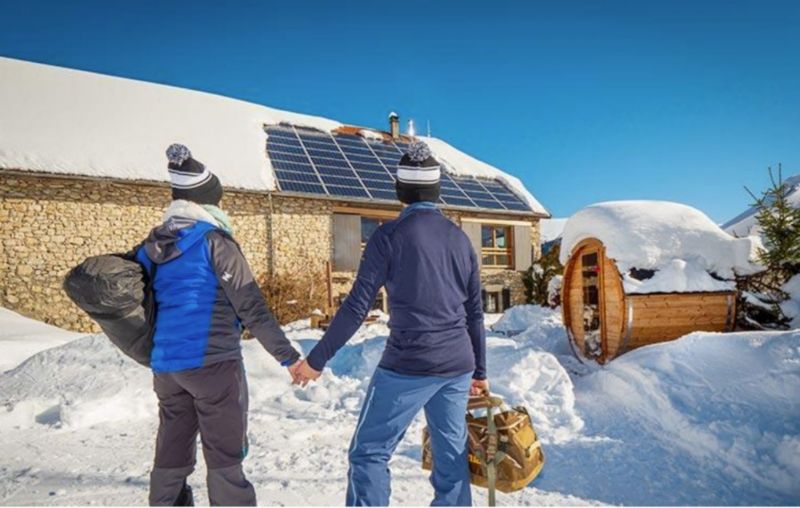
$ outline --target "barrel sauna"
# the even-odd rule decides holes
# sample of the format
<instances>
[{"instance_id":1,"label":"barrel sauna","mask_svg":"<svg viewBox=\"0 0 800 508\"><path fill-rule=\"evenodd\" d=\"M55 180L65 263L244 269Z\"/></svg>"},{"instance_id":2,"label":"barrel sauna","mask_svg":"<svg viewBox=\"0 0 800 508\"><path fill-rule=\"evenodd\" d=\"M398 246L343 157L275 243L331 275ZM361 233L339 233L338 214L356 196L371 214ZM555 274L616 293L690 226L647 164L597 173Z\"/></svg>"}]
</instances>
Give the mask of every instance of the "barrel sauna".
<instances>
[{"instance_id":1,"label":"barrel sauna","mask_svg":"<svg viewBox=\"0 0 800 508\"><path fill-rule=\"evenodd\" d=\"M614 260L606 256L603 243L595 238L587 238L574 246L565 265L561 294L563 321L574 349L580 356L604 363L628 351L646 345L672 340L694 331L730 331L734 327L736 291L673 293L626 294L621 275Z\"/></svg>"}]
</instances>

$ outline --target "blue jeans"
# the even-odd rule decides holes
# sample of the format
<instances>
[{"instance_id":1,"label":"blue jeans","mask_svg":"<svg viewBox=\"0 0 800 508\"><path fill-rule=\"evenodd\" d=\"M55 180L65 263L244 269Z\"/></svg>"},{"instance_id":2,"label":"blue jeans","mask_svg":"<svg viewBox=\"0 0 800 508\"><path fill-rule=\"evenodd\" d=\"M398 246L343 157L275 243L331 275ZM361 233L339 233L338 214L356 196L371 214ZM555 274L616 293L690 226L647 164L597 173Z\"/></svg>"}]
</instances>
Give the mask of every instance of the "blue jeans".
<instances>
[{"instance_id":1,"label":"blue jeans","mask_svg":"<svg viewBox=\"0 0 800 508\"><path fill-rule=\"evenodd\" d=\"M470 480L467 459L465 414L472 373L452 377L418 376L404 375L378 367L373 375L350 447L348 483L346 502L347 506L388 506L391 492L388 463L408 427L423 407L430 433L433 456L433 469L430 479L435 491L433 506L471 506Z\"/></svg>"}]
</instances>

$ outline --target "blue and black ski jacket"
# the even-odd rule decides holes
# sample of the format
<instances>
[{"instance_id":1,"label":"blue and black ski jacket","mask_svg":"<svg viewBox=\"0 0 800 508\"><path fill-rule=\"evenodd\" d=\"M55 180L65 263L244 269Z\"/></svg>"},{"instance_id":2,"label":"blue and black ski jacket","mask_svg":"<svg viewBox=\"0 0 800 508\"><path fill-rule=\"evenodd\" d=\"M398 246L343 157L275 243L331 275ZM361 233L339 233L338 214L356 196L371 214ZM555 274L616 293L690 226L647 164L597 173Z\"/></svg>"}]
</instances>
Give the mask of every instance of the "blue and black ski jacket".
<instances>
[{"instance_id":1,"label":"blue and black ski jacket","mask_svg":"<svg viewBox=\"0 0 800 508\"><path fill-rule=\"evenodd\" d=\"M174 216L152 230L145 242L135 250L135 257L149 272L156 263L153 287L156 304L154 343L151 358L151 366L154 372L175 372L197 368L222 361L241 358L241 333L243 324L254 335L270 354L283 364L293 363L300 355L292 346L267 306L262 294L238 245L231 236L209 222Z\"/></svg>"}]
</instances>

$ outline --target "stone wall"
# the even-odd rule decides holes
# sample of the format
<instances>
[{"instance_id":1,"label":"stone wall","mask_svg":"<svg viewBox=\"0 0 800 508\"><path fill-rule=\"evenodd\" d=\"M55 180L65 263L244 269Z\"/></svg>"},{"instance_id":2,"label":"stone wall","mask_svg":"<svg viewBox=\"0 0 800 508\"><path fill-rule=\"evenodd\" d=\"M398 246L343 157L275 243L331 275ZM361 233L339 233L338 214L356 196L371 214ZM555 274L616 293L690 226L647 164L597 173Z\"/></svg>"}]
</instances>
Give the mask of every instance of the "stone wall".
<instances>
[{"instance_id":1,"label":"stone wall","mask_svg":"<svg viewBox=\"0 0 800 508\"><path fill-rule=\"evenodd\" d=\"M127 251L144 239L152 227L160 222L163 211L171 199L169 188L163 185L133 184L99 180L0 174L0 305L36 319L65 328L82 331L96 331L96 325L81 311L73 305L60 287L67 271L90 255ZM222 205L231 214L234 230L255 273L265 272L268 267L267 230L267 196L257 194L226 192Z\"/></svg>"},{"instance_id":2,"label":"stone wall","mask_svg":"<svg viewBox=\"0 0 800 508\"><path fill-rule=\"evenodd\" d=\"M325 269L324 263L332 259L332 215L333 203L329 201L279 196L272 196L271 231L271 244L274 263L272 268L276 274L297 274L314 273L323 274Z\"/></svg>"},{"instance_id":3,"label":"stone wall","mask_svg":"<svg viewBox=\"0 0 800 508\"><path fill-rule=\"evenodd\" d=\"M0 305L39 320L72 330L95 331L97 326L71 303L61 288L63 278L69 270L88 256L129 250L145 238L150 229L161 221L162 212L171 199L169 187L159 184L125 183L102 180L43 176L0 172ZM313 275L323 281L324 262L332 258L332 215L335 202L329 201L229 191L225 194L221 205L231 217L235 235L258 279L270 273L292 276ZM485 285L498 285L512 288L512 303L525 303L521 273L510 270L483 270L482 280ZM354 273L336 273L334 279L334 295L349 292ZM534 260L540 255L538 220L531 219ZM446 211L446 215L459 225L463 212ZM503 217L494 217L520 220L516 216Z\"/></svg>"}]
</instances>

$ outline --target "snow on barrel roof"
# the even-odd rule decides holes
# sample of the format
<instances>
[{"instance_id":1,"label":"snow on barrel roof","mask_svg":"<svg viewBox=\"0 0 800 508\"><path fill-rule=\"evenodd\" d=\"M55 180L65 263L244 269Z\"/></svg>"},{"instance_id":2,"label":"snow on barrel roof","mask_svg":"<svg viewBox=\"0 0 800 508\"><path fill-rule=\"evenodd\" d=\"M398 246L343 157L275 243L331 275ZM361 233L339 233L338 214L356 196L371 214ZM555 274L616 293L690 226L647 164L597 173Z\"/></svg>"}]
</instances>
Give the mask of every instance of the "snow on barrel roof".
<instances>
[{"instance_id":1,"label":"snow on barrel roof","mask_svg":"<svg viewBox=\"0 0 800 508\"><path fill-rule=\"evenodd\" d=\"M751 238L735 238L725 232L701 211L687 205L661 201L616 201L595 204L581 210L567 221L562 236L561 263L565 264L573 248L584 239L595 238L603 243L608 257L614 259L623 277L626 292L636 293L710 291L734 289L730 280L737 274L756 273L760 268L753 260L758 241ZM640 280L629 274L632 268L656 271L651 278Z\"/></svg>"},{"instance_id":2,"label":"snow on barrel roof","mask_svg":"<svg viewBox=\"0 0 800 508\"><path fill-rule=\"evenodd\" d=\"M248 190L271 191L276 189L274 173L266 152L266 133L262 126L283 123L329 131L342 127L341 123L325 118L289 112L199 91L0 57L0 156L0 168L135 180L168 181L164 151L170 143L178 142L187 145L195 156L217 175L225 186ZM465 154L437 138L424 138L435 155L444 159L450 171L460 175L494 178L504 182L537 213L548 213L517 178Z\"/></svg>"}]
</instances>

